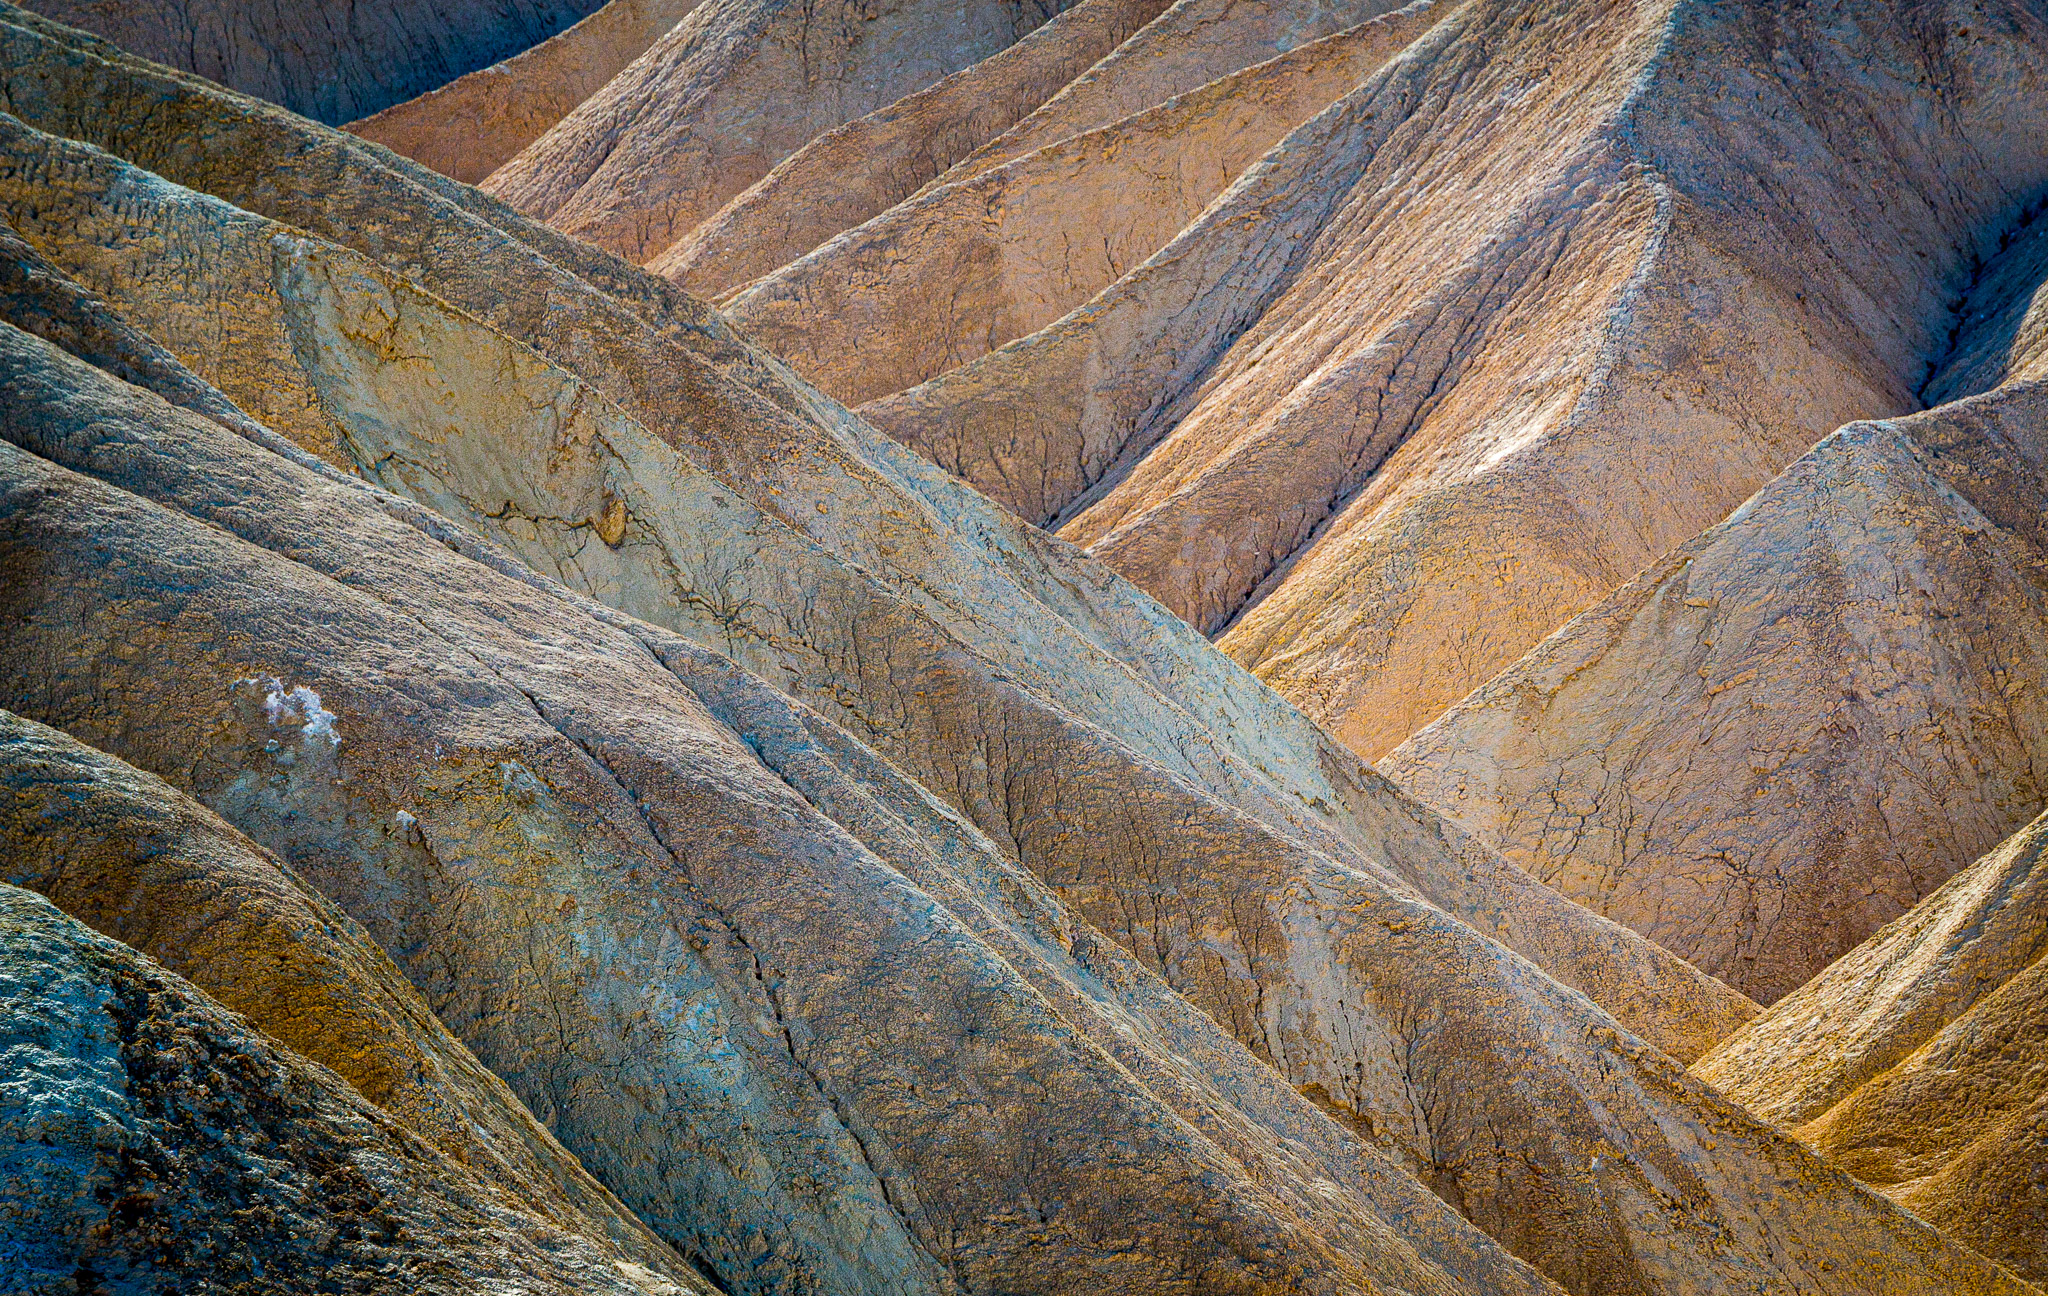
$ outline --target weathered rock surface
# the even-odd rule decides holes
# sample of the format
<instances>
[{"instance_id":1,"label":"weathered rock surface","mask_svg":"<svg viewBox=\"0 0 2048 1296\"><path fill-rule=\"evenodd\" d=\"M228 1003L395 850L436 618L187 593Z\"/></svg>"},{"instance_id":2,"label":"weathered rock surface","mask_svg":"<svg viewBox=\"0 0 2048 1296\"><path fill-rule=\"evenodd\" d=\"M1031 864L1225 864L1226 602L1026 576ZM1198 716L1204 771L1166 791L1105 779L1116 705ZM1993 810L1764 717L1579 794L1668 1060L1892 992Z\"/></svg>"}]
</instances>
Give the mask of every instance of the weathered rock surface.
<instances>
[{"instance_id":1,"label":"weathered rock surface","mask_svg":"<svg viewBox=\"0 0 2048 1296\"><path fill-rule=\"evenodd\" d=\"M720 302L729 319L829 394L853 405L911 387L1053 322L1156 252L1282 135L1350 89L1413 41L1446 7L1437 0L1420 0L1405 10L1305 45L1108 126L1074 136L905 202Z\"/></svg>"},{"instance_id":2,"label":"weathered rock surface","mask_svg":"<svg viewBox=\"0 0 2048 1296\"><path fill-rule=\"evenodd\" d=\"M531 1213L524 1201L474 1177L327 1071L271 1041L198 990L125 946L97 934L26 891L0 884L0 1194L0 1253L9 1292L234 1290L240 1292L599 1293L644 1296L683 1291L643 1268L636 1271Z\"/></svg>"},{"instance_id":3,"label":"weathered rock surface","mask_svg":"<svg viewBox=\"0 0 2048 1296\"><path fill-rule=\"evenodd\" d=\"M1800 11L1680 2L1662 6L1466 3L1381 73L1294 133L1156 256L1058 322L912 390L865 407L862 413L1033 519L1049 520L1183 615L1364 755L1377 757L1644 566L1719 518L1842 422L1910 411L1973 268L2048 182L2044 17L2037 6L1864 5L1853 0Z\"/></svg>"},{"instance_id":4,"label":"weathered rock surface","mask_svg":"<svg viewBox=\"0 0 2048 1296\"><path fill-rule=\"evenodd\" d=\"M2037 1282L2048 1277L2048 1242L2040 1226L2048 1207L2048 1035L2042 1024L2048 996L2048 867L2043 864L2048 818L2030 824L1697 1063L1694 1071L1759 1114L1789 1127L1826 1155L1922 1216Z\"/></svg>"},{"instance_id":5,"label":"weathered rock surface","mask_svg":"<svg viewBox=\"0 0 2048 1296\"><path fill-rule=\"evenodd\" d=\"M696 7L699 0L610 0L600 9L537 45L348 125L347 129L466 183L476 183L511 159L607 83Z\"/></svg>"},{"instance_id":6,"label":"weathered rock surface","mask_svg":"<svg viewBox=\"0 0 2048 1296\"><path fill-rule=\"evenodd\" d=\"M0 842L6 883L37 892L100 933L148 955L295 1052L332 1069L366 1098L527 1212L610 1252L650 1283L706 1293L711 1289L585 1172L433 1015L409 982L359 927L265 851L163 781L34 722L0 711ZM241 682L268 707L318 726L318 700L285 695L271 680ZM297 762L296 745L280 745L272 760L283 770Z\"/></svg>"},{"instance_id":7,"label":"weathered rock surface","mask_svg":"<svg viewBox=\"0 0 2048 1296\"><path fill-rule=\"evenodd\" d=\"M483 188L557 228L636 261L660 253L818 134L880 108L1012 44L1067 6L1059 0L895 0L879 5L782 0L724 0L700 6L597 93L483 182Z\"/></svg>"},{"instance_id":8,"label":"weathered rock surface","mask_svg":"<svg viewBox=\"0 0 2048 1296\"><path fill-rule=\"evenodd\" d=\"M133 52L256 95L331 124L374 113L519 52L576 22L597 7L599 0L344 0L340 3L295 3L279 0L35 0L29 7L56 20L92 31Z\"/></svg>"},{"instance_id":9,"label":"weathered rock surface","mask_svg":"<svg viewBox=\"0 0 2048 1296\"><path fill-rule=\"evenodd\" d=\"M1717 1098L1587 1000L1459 920L1541 948L1636 1017L1682 1042L1745 1013L1741 1000L1635 937L1558 900L1383 783L1127 586L1001 514L805 389L695 303L387 154L159 72L6 10L6 102L31 123L83 132L151 170L9 123L3 201L25 240L187 364L325 456L283 452L221 411L202 418L21 332L1 333L0 699L164 776L276 852L371 931L454 1031L624 1200L738 1291L1008 1289L1544 1291L1519 1254L1575 1291L2015 1291L2018 1284ZM325 721L269 715L241 678L314 693ZM20 315L47 335L92 303L51 285ZM502 548L342 472L345 466L448 511ZM236 321L238 345L215 345L201 319Z\"/></svg>"},{"instance_id":10,"label":"weathered rock surface","mask_svg":"<svg viewBox=\"0 0 2048 1296\"><path fill-rule=\"evenodd\" d=\"M1575 620L1381 762L1395 781L1458 820L1541 878L1767 1002L1796 988L2038 812L2046 795L2040 756L2048 747L2048 549L2038 521L2048 501L2048 390L2033 385L1894 422L1851 425L1827 439L1737 512Z\"/></svg>"},{"instance_id":11,"label":"weathered rock surface","mask_svg":"<svg viewBox=\"0 0 2048 1296\"><path fill-rule=\"evenodd\" d=\"M1167 7L1166 0L1083 0L1025 36L1012 46L903 99L816 137L646 265L692 291L709 296L746 284L895 205L1051 97Z\"/></svg>"}]
</instances>

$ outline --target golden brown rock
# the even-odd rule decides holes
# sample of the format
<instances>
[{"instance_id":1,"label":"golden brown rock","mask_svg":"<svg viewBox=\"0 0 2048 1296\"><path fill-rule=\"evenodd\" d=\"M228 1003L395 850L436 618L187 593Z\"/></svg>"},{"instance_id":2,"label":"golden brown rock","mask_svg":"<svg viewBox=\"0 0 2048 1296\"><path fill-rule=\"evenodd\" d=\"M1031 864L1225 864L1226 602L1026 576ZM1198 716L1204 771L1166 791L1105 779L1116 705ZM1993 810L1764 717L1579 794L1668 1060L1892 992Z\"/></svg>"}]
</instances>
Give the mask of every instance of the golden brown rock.
<instances>
[{"instance_id":1,"label":"golden brown rock","mask_svg":"<svg viewBox=\"0 0 2048 1296\"><path fill-rule=\"evenodd\" d=\"M1682 2L1648 8L1597 3L1465 4L1360 89L1297 130L1161 252L1058 323L862 412L1033 519L1048 519L1158 597L1366 756L1379 755L1661 554L1708 526L1845 420L1910 411L1972 268L2048 180L2041 150L2048 27L2032 5L2004 4L1967 23L1939 6L1837 3L1818 10Z\"/></svg>"},{"instance_id":2,"label":"golden brown rock","mask_svg":"<svg viewBox=\"0 0 2048 1296\"><path fill-rule=\"evenodd\" d=\"M486 190L564 231L637 261L657 255L819 133L869 113L1010 45L1067 6L1059 0L893 0L883 5L782 0L730 0L699 7L594 95L482 183Z\"/></svg>"},{"instance_id":3,"label":"golden brown rock","mask_svg":"<svg viewBox=\"0 0 2048 1296\"><path fill-rule=\"evenodd\" d=\"M2040 1225L2048 1200L2048 1044L2042 1023L2048 988L2048 869L2042 862L2048 819L2037 819L1701 1060L1694 1071L1761 1115L1785 1125L1832 1159L1922 1216L2037 1282L2048 1277L2048 1251Z\"/></svg>"},{"instance_id":4,"label":"golden brown rock","mask_svg":"<svg viewBox=\"0 0 2048 1296\"><path fill-rule=\"evenodd\" d=\"M1009 47L924 89L815 138L649 263L647 268L707 297L748 283L893 206L1057 92L1166 7L1166 0L1082 0Z\"/></svg>"},{"instance_id":5,"label":"golden brown rock","mask_svg":"<svg viewBox=\"0 0 2048 1296\"><path fill-rule=\"evenodd\" d=\"M466 183L476 183L498 168L596 92L697 6L698 0L610 0L600 9L537 45L348 125L347 129Z\"/></svg>"},{"instance_id":6,"label":"golden brown rock","mask_svg":"<svg viewBox=\"0 0 2048 1296\"><path fill-rule=\"evenodd\" d=\"M1281 136L1395 56L1448 7L1437 0L1420 0L1405 10L1305 45L1116 123L1062 140L961 181L930 189L721 301L727 317L829 394L853 405L913 386L1057 320L1160 248Z\"/></svg>"}]
</instances>

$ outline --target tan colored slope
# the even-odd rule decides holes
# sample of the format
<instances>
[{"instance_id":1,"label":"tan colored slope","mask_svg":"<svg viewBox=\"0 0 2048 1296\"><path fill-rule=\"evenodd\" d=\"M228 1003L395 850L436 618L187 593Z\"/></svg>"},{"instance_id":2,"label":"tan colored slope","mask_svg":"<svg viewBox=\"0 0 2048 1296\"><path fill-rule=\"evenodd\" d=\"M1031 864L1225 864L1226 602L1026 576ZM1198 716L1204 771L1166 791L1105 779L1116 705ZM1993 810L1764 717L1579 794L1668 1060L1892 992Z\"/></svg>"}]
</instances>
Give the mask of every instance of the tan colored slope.
<instances>
[{"instance_id":1,"label":"tan colored slope","mask_svg":"<svg viewBox=\"0 0 2048 1296\"><path fill-rule=\"evenodd\" d=\"M709 296L746 284L893 206L1063 88L1166 7L1167 0L1081 0L1008 48L898 101L817 136L646 265L693 292Z\"/></svg>"},{"instance_id":2,"label":"tan colored slope","mask_svg":"<svg viewBox=\"0 0 2048 1296\"><path fill-rule=\"evenodd\" d=\"M270 1040L239 1016L134 950L100 935L28 892L0 883L0 1051L8 1060L7 1082L0 1090L0 1239L10 1291L88 1290L385 1293L677 1296L686 1291L553 1225L519 1197L459 1166L330 1072Z\"/></svg>"},{"instance_id":3,"label":"tan colored slope","mask_svg":"<svg viewBox=\"0 0 2048 1296\"><path fill-rule=\"evenodd\" d=\"M1542 1289L1471 1222L1577 1290L2019 1290L2006 1279L1717 1099L1579 995L1414 896L1396 866L1445 889L1469 866L1473 920L1518 923L1553 909L1490 914L1476 900L1508 876L1430 815L1391 793L1101 571L1014 526L794 387L678 299L610 297L538 249L462 218L453 193L350 144L16 25L9 101L56 124L67 87L154 86L153 121L204 119L263 168L248 188L301 227L287 231L88 152L13 131L10 210L29 236L175 326L174 310L308 332L304 374L347 446L389 445L393 479L518 542L512 498L540 503L607 482L630 497L626 524L535 509L526 556L623 555L611 597L677 601L716 590L658 566L702 540L749 583L731 642L760 673L561 588L391 498L173 409L14 334L7 339L4 663L37 663L4 687L197 795L331 892L399 958L445 1021L633 1205L742 1289L929 1290L949 1270L976 1287L1184 1289L1191 1262L1220 1290ZM594 361L658 355L699 431L631 441L665 411ZM220 690L258 672L318 693L338 741ZM1326 821L1260 794L1234 750L1270 759L1305 812L1314 764L1328 757ZM243 183L112 117L94 129L223 189ZM473 315L363 253L319 247L316 223L477 302ZM960 635L948 656L920 647L907 605ZM410 218L368 230L351 212L370 195ZM924 601L891 608L866 582L877 570ZM1201 700L1217 732L1176 720L1168 695ZM360 831L404 809L420 842ZM955 567L919 557L920 527L945 536ZM464 276L528 251L527 278ZM1128 674L1102 662L1088 637L1127 645ZM899 530L869 503L895 482ZM1350 1126L1323 1117L1293 1087L1320 1094ZM622 293L643 281L590 260ZM297 757L280 784L268 740ZM582 428L620 443L586 456ZM825 542L875 555L858 570Z\"/></svg>"},{"instance_id":4,"label":"tan colored slope","mask_svg":"<svg viewBox=\"0 0 2048 1296\"><path fill-rule=\"evenodd\" d=\"M1961 36L1929 8L1844 4L1788 15L1763 5L1557 3L1463 6L1367 85L1298 130L1159 255L1053 326L863 412L1033 518L1048 519L1186 617L1364 755L1379 755L1647 563L1719 517L1848 418L1910 409L1971 266L2048 174L2037 148L2047 47L2039 15L2019 6ZM1946 72L1926 62L1954 42Z\"/></svg>"},{"instance_id":5,"label":"tan colored slope","mask_svg":"<svg viewBox=\"0 0 2048 1296\"><path fill-rule=\"evenodd\" d=\"M346 129L466 183L478 183L595 93L698 5L698 0L611 0L569 28L501 61L349 124Z\"/></svg>"},{"instance_id":6,"label":"tan colored slope","mask_svg":"<svg viewBox=\"0 0 2048 1296\"><path fill-rule=\"evenodd\" d=\"M1087 764L1106 741L1135 752L1170 785L1177 780L1425 898L1524 954L1675 1056L1692 1058L1754 1012L1754 1005L1644 940L1558 896L1404 796L1150 601L834 409L812 405L698 305L429 174L391 170L361 146L16 27L11 48L26 74L9 85L16 109L69 123L62 94L155 105L143 131L103 117L104 139L307 228L378 251L389 211L407 210L405 261L443 301L407 290L388 272L290 235L280 263L267 224L67 145L15 135L24 164L13 173L15 215L75 272L149 316L186 358L334 463L366 467L402 450L379 476L497 534L578 588L716 644L928 777L947 799L1029 861L1080 841L1115 852L1082 799L1052 799L1036 832L1020 835L1001 776L983 772L987 726L956 724L906 676L909 662L956 674L1008 723ZM563 422L595 431L566 475L507 480L506 468L551 463ZM236 171L180 142L229 137L258 165ZM612 550L597 527L622 521L636 542ZM879 660L862 648L878 634L908 656ZM446 411L481 399L490 413L451 422ZM288 307L276 276L285 271L302 286ZM417 448L390 439L423 418ZM221 296L195 312L194 284ZM501 443L515 435L533 450L507 456ZM214 320L238 322L225 346ZM525 348L592 376L573 377ZM157 129L182 112L183 132Z\"/></svg>"},{"instance_id":7,"label":"tan colored slope","mask_svg":"<svg viewBox=\"0 0 2048 1296\"><path fill-rule=\"evenodd\" d=\"M708 1286L586 1173L435 1018L400 972L362 930L259 847L164 782L36 723L0 711L0 847L4 847L6 883L36 891L100 933L133 947L183 976L282 1045L328 1067L415 1134L535 1215L612 1253L622 1274L635 1265L655 1287L709 1292ZM265 682L250 680L244 687L265 693Z\"/></svg>"},{"instance_id":8,"label":"tan colored slope","mask_svg":"<svg viewBox=\"0 0 2048 1296\"><path fill-rule=\"evenodd\" d=\"M8 574L3 661L55 667L8 675L8 697L121 746L260 834L400 952L441 1016L628 1191L717 1128L729 1158L639 1204L672 1223L692 1219L725 1282L803 1287L832 1258L838 1290L932 1290L942 1269L1006 1290L1069 1290L1080 1276L1130 1291L1181 1290L1191 1256L1213 1290L1341 1292L1542 1289L1386 1159L1390 1153L1574 1291L2015 1292L2024 1288L1740 1113L1530 966L1439 914L1227 814L1169 820L1152 800L1150 838L1113 827L1123 871L1045 876L1078 905L1072 910L871 753L714 656L540 582L500 574L390 516L373 499L12 333L5 345L0 565ZM1354 1115L1356 1137L1325 1121L1085 920L1120 914L1110 931L1156 951L1209 932L1169 956L1167 978ZM256 669L318 695L323 727L222 691ZM1128 786L1129 762L1012 773L1074 789ZM748 1219L791 1247L745 1265ZM360 831L405 808L421 840ZM789 1213L767 1213L779 1183L813 1185ZM266 738L297 756L281 782L249 775L275 765ZM1265 997L1234 989L1223 958L1241 959ZM117 631L136 663L88 650Z\"/></svg>"},{"instance_id":9,"label":"tan colored slope","mask_svg":"<svg viewBox=\"0 0 2048 1296\"><path fill-rule=\"evenodd\" d=\"M1930 406L1993 389L2008 381L2048 378L2048 221L2038 216L2016 227L1977 277L1959 313L1951 349L1921 393Z\"/></svg>"},{"instance_id":10,"label":"tan colored slope","mask_svg":"<svg viewBox=\"0 0 2048 1296\"><path fill-rule=\"evenodd\" d=\"M904 203L726 298L720 305L733 322L833 397L854 405L913 386L1057 320L1157 251L1278 138L1363 80L1440 17L1446 5L1421 0L1405 10L1308 44L1117 123L1078 135Z\"/></svg>"},{"instance_id":11,"label":"tan colored slope","mask_svg":"<svg viewBox=\"0 0 2048 1296\"><path fill-rule=\"evenodd\" d=\"M2048 1145L2041 1137L2048 1114L2048 1033L2042 1028L2048 989L2048 868L2041 864L2048 820L2035 820L1700 1061L1694 1071L1756 1112L1789 1127L1834 1161L1919 1214L2036 1281L2048 1276L2048 1253L2040 1225L2048 1200Z\"/></svg>"},{"instance_id":12,"label":"tan colored slope","mask_svg":"<svg viewBox=\"0 0 2048 1296\"><path fill-rule=\"evenodd\" d=\"M283 3L278 0L37 0L29 7L56 20L95 32L134 52L207 77L331 124L370 114L524 50L586 16L601 0L338 0L332 3Z\"/></svg>"},{"instance_id":13,"label":"tan colored slope","mask_svg":"<svg viewBox=\"0 0 2048 1296\"><path fill-rule=\"evenodd\" d=\"M482 183L487 191L565 232L638 262L664 250L817 135L900 99L1009 46L1067 6L1059 0L910 0L870 7L844 0L822 6L796 0L730 0L697 8L611 81Z\"/></svg>"},{"instance_id":14,"label":"tan colored slope","mask_svg":"<svg viewBox=\"0 0 2048 1296\"><path fill-rule=\"evenodd\" d=\"M1044 147L1130 117L1174 97L1399 7L1395 0L1348 0L1304 6L1271 0L1178 0L1164 13L1018 123L940 176L933 184L959 182Z\"/></svg>"},{"instance_id":15,"label":"tan colored slope","mask_svg":"<svg viewBox=\"0 0 2048 1296\"><path fill-rule=\"evenodd\" d=\"M1565 627L1381 762L1388 775L1557 887L1768 1002L1786 995L2036 813L2045 794L2039 758L2048 738L2048 602L2039 511L2048 507L2048 392L2031 387L1890 423L1852 425L1828 439L1730 517Z\"/></svg>"}]
</instances>

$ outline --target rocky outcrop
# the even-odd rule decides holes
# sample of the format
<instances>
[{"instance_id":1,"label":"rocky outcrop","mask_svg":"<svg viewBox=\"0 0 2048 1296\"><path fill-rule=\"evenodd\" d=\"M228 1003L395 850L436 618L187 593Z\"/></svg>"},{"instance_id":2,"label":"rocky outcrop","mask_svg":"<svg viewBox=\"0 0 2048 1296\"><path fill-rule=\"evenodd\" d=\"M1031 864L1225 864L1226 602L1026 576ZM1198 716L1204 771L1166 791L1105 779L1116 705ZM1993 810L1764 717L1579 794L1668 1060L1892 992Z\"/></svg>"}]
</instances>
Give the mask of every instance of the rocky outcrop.
<instances>
[{"instance_id":1,"label":"rocky outcrop","mask_svg":"<svg viewBox=\"0 0 2048 1296\"><path fill-rule=\"evenodd\" d=\"M348 125L347 129L463 182L476 183L504 164L594 94L697 6L698 0L610 0L600 9L537 45Z\"/></svg>"},{"instance_id":2,"label":"rocky outcrop","mask_svg":"<svg viewBox=\"0 0 2048 1296\"><path fill-rule=\"evenodd\" d=\"M1166 7L1166 0L1082 0L1002 51L883 108L821 134L647 264L689 290L709 296L749 283L911 196L926 183L1050 98Z\"/></svg>"},{"instance_id":3,"label":"rocky outcrop","mask_svg":"<svg viewBox=\"0 0 2048 1296\"><path fill-rule=\"evenodd\" d=\"M331 1068L362 1095L491 1188L554 1227L610 1252L616 1269L691 1291L709 1293L710 1287L603 1189L443 1027L400 972L358 926L253 842L162 781L34 722L0 711L0 839L6 883L40 893L78 920L156 960L293 1052ZM315 697L287 694L272 680L241 682L268 710L317 727L324 713ZM272 759L289 771L297 755L280 744ZM391 831L415 831L401 819Z\"/></svg>"},{"instance_id":4,"label":"rocky outcrop","mask_svg":"<svg viewBox=\"0 0 2048 1296\"><path fill-rule=\"evenodd\" d=\"M279 1046L186 982L23 890L0 884L0 1053L8 1062L0 1093L0 1190L9 1206L0 1225L10 1291L198 1290L471 1293L604 1293L608 1296L673 1296L685 1290L551 1225L516 1196L471 1175L328 1071Z\"/></svg>"},{"instance_id":5,"label":"rocky outcrop","mask_svg":"<svg viewBox=\"0 0 2048 1296\"><path fill-rule=\"evenodd\" d=\"M2048 821L2037 819L1698 1062L1694 1071L1762 1116L1795 1129L1801 1138L1910 1209L2037 1282L2048 1277L2048 1254L2039 1224L2048 1203L2048 1048L2041 1027L2041 1006L2048 991L2048 867L2041 863Z\"/></svg>"},{"instance_id":6,"label":"rocky outcrop","mask_svg":"<svg viewBox=\"0 0 2048 1296\"><path fill-rule=\"evenodd\" d=\"M1154 606L1072 551L1017 524L812 393L689 298L362 143L192 85L5 10L7 103L34 125L88 130L67 104L94 102L93 148L7 123L6 214L74 287L36 278L29 333L0 331L0 699L158 774L263 844L365 926L453 1031L626 1203L735 1290L1544 1291L1550 1276L1573 1291L2022 1291L2014 1281L1724 1102L1582 995L1467 924L1520 940L1677 1041L1747 1010L1689 967L1547 893L1367 771ZM43 337L119 339L89 306L117 314L197 373L167 401ZM201 378L274 407L277 431L191 408ZM234 320L240 345L213 349L201 319ZM235 682L275 678L290 714Z\"/></svg>"},{"instance_id":7,"label":"rocky outcrop","mask_svg":"<svg viewBox=\"0 0 2048 1296\"><path fill-rule=\"evenodd\" d=\"M2042 186L2043 15L2019 2L1967 22L1938 5L1868 6L1848 0L1822 11L1719 5L1465 4L1360 89L1298 129L1156 256L1055 324L862 412L1031 518L1047 520L1152 592L1364 755L1378 756L1646 565L1718 519L1844 421L1910 411L1973 268Z\"/></svg>"},{"instance_id":8,"label":"rocky outcrop","mask_svg":"<svg viewBox=\"0 0 2048 1296\"><path fill-rule=\"evenodd\" d=\"M829 394L852 405L911 387L1053 322L1158 250L1277 139L1395 56L1444 11L1437 0L1420 0L1408 9L1302 46L1114 124L1077 135L905 202L720 302L730 319Z\"/></svg>"},{"instance_id":9,"label":"rocky outcrop","mask_svg":"<svg viewBox=\"0 0 2048 1296\"><path fill-rule=\"evenodd\" d=\"M789 0L737 0L699 7L598 92L483 182L484 189L564 231L633 260L644 260L664 250L818 134L876 110L1009 46L1067 6L1057 0L980 0L967 4L934 0L895 0L885 5L793 3Z\"/></svg>"},{"instance_id":10,"label":"rocky outcrop","mask_svg":"<svg viewBox=\"0 0 2048 1296\"><path fill-rule=\"evenodd\" d=\"M128 50L275 102L324 122L337 123L376 112L517 53L576 22L597 7L598 0L356 0L335 4L293 4L267 0L37 0L29 7L56 20L95 32Z\"/></svg>"}]
</instances>

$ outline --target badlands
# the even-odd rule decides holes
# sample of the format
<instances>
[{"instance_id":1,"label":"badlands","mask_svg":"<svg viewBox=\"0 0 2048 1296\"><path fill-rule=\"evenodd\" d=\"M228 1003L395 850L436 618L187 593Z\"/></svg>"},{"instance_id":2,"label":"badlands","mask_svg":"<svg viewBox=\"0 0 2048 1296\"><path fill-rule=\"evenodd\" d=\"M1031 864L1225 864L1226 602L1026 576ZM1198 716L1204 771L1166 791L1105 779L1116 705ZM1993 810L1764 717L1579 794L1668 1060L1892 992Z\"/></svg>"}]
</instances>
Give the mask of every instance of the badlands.
<instances>
[{"instance_id":1,"label":"badlands","mask_svg":"<svg viewBox=\"0 0 2048 1296\"><path fill-rule=\"evenodd\" d=\"M2048 2L2030 0L723 0L0 0L0 1231L0 1293L618 1293L622 1296L1336 1296L2025 1296L2048 1280Z\"/></svg>"}]
</instances>

